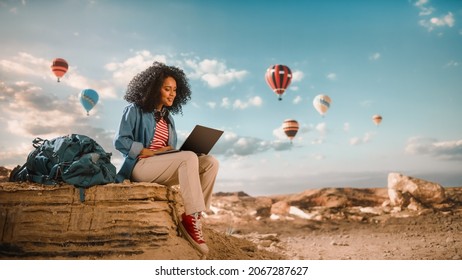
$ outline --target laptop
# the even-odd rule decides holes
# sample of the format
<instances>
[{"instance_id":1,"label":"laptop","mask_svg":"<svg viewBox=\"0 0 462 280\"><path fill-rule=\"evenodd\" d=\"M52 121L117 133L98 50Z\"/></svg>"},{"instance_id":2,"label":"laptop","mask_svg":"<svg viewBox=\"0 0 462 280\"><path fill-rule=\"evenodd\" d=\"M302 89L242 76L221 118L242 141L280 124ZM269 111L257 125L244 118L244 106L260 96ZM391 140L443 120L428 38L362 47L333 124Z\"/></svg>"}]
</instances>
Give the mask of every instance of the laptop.
<instances>
[{"instance_id":1,"label":"laptop","mask_svg":"<svg viewBox=\"0 0 462 280\"><path fill-rule=\"evenodd\" d=\"M196 125L192 131L186 139L180 148L181 149L175 149L162 152L155 154L158 155L167 154L182 151L191 151L197 154L208 154L213 147L222 135L224 131L211 128L206 126Z\"/></svg>"}]
</instances>

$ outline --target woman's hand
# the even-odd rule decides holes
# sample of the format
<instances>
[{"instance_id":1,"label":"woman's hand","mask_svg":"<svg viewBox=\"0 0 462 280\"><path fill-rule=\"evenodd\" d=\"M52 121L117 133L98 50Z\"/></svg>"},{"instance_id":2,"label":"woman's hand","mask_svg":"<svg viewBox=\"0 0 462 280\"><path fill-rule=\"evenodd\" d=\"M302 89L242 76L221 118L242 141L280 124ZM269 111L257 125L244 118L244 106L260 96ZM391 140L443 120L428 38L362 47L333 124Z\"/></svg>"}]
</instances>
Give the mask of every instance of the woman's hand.
<instances>
[{"instance_id":1,"label":"woman's hand","mask_svg":"<svg viewBox=\"0 0 462 280\"><path fill-rule=\"evenodd\" d=\"M162 147L156 150L152 150L145 148L142 149L139 155L139 157L150 157L156 155L158 153L170 150L174 149L173 148L172 146L165 146L167 147Z\"/></svg>"}]
</instances>

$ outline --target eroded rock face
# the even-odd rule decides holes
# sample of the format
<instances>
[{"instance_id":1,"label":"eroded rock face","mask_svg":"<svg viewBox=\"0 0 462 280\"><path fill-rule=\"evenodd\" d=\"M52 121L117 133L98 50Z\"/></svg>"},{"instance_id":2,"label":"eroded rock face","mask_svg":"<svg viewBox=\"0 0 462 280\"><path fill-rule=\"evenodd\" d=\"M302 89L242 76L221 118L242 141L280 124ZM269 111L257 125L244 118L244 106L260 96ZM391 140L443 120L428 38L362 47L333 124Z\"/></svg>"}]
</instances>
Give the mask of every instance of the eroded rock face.
<instances>
[{"instance_id":1,"label":"eroded rock face","mask_svg":"<svg viewBox=\"0 0 462 280\"><path fill-rule=\"evenodd\" d=\"M308 209L312 207L320 206L330 208L337 208L357 206L371 206L380 205L387 198L386 193L382 193L381 189L368 189L350 188L347 187L343 188L325 188L321 189L307 190L299 194L293 195L288 199L290 205L298 206L303 209Z\"/></svg>"},{"instance_id":2,"label":"eroded rock face","mask_svg":"<svg viewBox=\"0 0 462 280\"><path fill-rule=\"evenodd\" d=\"M388 193L390 201L393 206L406 207L411 204L415 208L416 201L425 205L432 205L441 203L446 200L445 191L443 187L439 184L407 176L397 173L389 173L388 178Z\"/></svg>"},{"instance_id":3,"label":"eroded rock face","mask_svg":"<svg viewBox=\"0 0 462 280\"><path fill-rule=\"evenodd\" d=\"M178 192L171 188L156 184L148 183L126 184L113 184L91 187L85 191L85 201L81 203L79 190L71 185L59 186L46 186L34 184L0 183L0 255L14 257L55 257L102 256L117 254L143 254L143 248L150 248L161 247L168 238L177 237L176 226L178 208L183 206L175 201L181 201Z\"/></svg>"}]
</instances>

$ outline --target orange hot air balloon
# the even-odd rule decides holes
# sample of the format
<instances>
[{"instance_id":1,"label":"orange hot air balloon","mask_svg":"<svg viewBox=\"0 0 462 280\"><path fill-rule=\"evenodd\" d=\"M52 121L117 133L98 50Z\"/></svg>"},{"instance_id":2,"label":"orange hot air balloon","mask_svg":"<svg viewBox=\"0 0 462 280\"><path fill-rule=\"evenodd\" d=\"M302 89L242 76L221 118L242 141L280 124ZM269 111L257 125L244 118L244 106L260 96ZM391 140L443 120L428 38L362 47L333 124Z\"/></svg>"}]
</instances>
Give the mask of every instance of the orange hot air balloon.
<instances>
[{"instance_id":1,"label":"orange hot air balloon","mask_svg":"<svg viewBox=\"0 0 462 280\"><path fill-rule=\"evenodd\" d=\"M382 119L382 116L378 115L373 115L372 119L376 126L377 126L381 123Z\"/></svg>"},{"instance_id":2,"label":"orange hot air balloon","mask_svg":"<svg viewBox=\"0 0 462 280\"><path fill-rule=\"evenodd\" d=\"M282 100L282 95L290 84L292 77L292 73L289 67L282 65L277 64L269 67L266 72L265 77L267 83L272 90L279 96L278 100Z\"/></svg>"},{"instance_id":3,"label":"orange hot air balloon","mask_svg":"<svg viewBox=\"0 0 462 280\"><path fill-rule=\"evenodd\" d=\"M67 61L61 58L55 58L51 66L51 69L54 74L57 78L57 81L60 82L60 78L61 78L64 76L68 69L68 65Z\"/></svg>"},{"instance_id":4,"label":"orange hot air balloon","mask_svg":"<svg viewBox=\"0 0 462 280\"><path fill-rule=\"evenodd\" d=\"M291 143L292 143L293 138L295 137L299 129L299 125L297 121L292 119L288 119L283 122L283 129L287 137L290 139Z\"/></svg>"}]
</instances>

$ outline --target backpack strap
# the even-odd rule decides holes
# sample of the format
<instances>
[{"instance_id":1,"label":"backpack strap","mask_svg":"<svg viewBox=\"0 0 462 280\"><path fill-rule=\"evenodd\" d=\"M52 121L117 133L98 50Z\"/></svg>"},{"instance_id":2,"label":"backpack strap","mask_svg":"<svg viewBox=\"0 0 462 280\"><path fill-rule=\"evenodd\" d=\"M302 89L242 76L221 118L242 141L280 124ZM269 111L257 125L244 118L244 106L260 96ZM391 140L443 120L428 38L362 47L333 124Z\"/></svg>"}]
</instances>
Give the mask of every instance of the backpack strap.
<instances>
[{"instance_id":1,"label":"backpack strap","mask_svg":"<svg viewBox=\"0 0 462 280\"><path fill-rule=\"evenodd\" d=\"M45 140L39 137L36 137L32 142L33 144L31 145L35 148L36 148L40 147L43 144Z\"/></svg>"},{"instance_id":2,"label":"backpack strap","mask_svg":"<svg viewBox=\"0 0 462 280\"><path fill-rule=\"evenodd\" d=\"M83 202L85 201L85 188L81 187L79 187L80 197L80 201Z\"/></svg>"}]
</instances>

